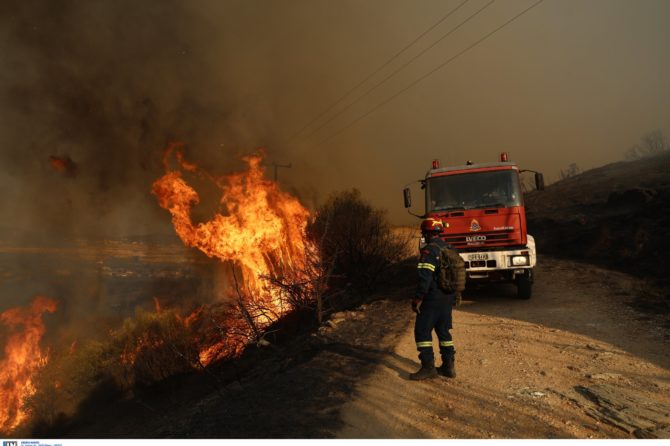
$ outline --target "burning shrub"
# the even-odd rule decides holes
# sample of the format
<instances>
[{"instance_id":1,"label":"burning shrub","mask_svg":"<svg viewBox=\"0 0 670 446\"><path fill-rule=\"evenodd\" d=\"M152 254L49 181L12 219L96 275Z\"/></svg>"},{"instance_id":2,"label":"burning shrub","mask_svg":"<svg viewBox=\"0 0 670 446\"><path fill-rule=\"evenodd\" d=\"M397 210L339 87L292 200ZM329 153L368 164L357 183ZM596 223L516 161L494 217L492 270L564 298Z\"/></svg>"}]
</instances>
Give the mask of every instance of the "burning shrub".
<instances>
[{"instance_id":1,"label":"burning shrub","mask_svg":"<svg viewBox=\"0 0 670 446\"><path fill-rule=\"evenodd\" d=\"M386 278L386 274L391 266L406 256L408 239L393 231L385 211L374 207L361 197L360 191L353 189L333 194L317 211L316 218L308 230L314 240L321 240L323 257L334 259L334 273L344 275L350 283L359 288L369 289L373 288Z\"/></svg>"},{"instance_id":2,"label":"burning shrub","mask_svg":"<svg viewBox=\"0 0 670 446\"><path fill-rule=\"evenodd\" d=\"M45 331L42 314L46 312L52 313L57 309L55 300L41 296L36 296L29 307L12 308L0 313L0 328L7 331L7 337L4 343L4 357L0 361L0 432L11 432L27 418L28 412L23 404L25 399L35 394L34 374L47 363L47 355L42 353L40 349L40 341Z\"/></svg>"},{"instance_id":3,"label":"burning shrub","mask_svg":"<svg viewBox=\"0 0 670 446\"><path fill-rule=\"evenodd\" d=\"M285 305L295 311L307 310L315 311L318 323L322 322L326 309L324 305L333 294L333 290L328 290L328 283L334 267L334 259L323 256L321 246L317 249L313 243L305 241L305 245L312 247L306 251L302 268L289 270L279 274L264 276L269 286Z\"/></svg>"},{"instance_id":4,"label":"burning shrub","mask_svg":"<svg viewBox=\"0 0 670 446\"><path fill-rule=\"evenodd\" d=\"M147 385L160 381L170 376L189 371L192 364L197 363L198 351L193 344L192 338L188 325L184 323L174 311L149 312L142 310L138 310L134 318L127 319L120 329L112 332L108 348L112 356L116 356L121 359L114 364L111 373L124 387L129 388L137 384Z\"/></svg>"},{"instance_id":5,"label":"burning shrub","mask_svg":"<svg viewBox=\"0 0 670 446\"><path fill-rule=\"evenodd\" d=\"M308 246L304 235L309 213L296 198L281 190L276 182L265 179L262 165L263 153L243 157L248 166L247 170L225 176L217 177L184 160L181 144L171 144L164 154L165 174L153 183L152 192L156 197L160 206L170 212L177 234L186 245L197 248L209 257L232 263L240 274L240 286L257 300L263 300L266 307L273 308L280 314L278 298L265 290L261 276L279 272L301 269ZM220 208L209 221L197 223L193 221L192 208L200 201L199 193L186 181L187 174L206 178L221 190ZM178 167L170 168L170 162L174 157Z\"/></svg>"},{"instance_id":6,"label":"burning shrub","mask_svg":"<svg viewBox=\"0 0 670 446\"><path fill-rule=\"evenodd\" d=\"M199 356L203 364L232 354L236 356L247 342L259 342L264 329L295 309L303 307L311 301L312 296L309 258L319 258L319 251L305 236L309 213L295 197L281 190L278 184L265 178L265 171L262 165L263 152L242 158L247 165L246 170L222 176L216 176L185 160L181 143L169 145L164 155L165 174L153 183L152 190L160 206L170 213L177 234L186 245L197 248L209 257L218 259L230 267L230 273L225 274L229 287L217 298L233 302L238 314L224 318L225 324L217 323L224 336ZM187 180L194 178L206 179L221 191L220 207L208 221L196 222L193 217L193 207L200 202L200 196ZM232 325L235 334L231 335L230 327L223 329L224 325ZM239 327L240 320L245 327Z\"/></svg>"}]
</instances>

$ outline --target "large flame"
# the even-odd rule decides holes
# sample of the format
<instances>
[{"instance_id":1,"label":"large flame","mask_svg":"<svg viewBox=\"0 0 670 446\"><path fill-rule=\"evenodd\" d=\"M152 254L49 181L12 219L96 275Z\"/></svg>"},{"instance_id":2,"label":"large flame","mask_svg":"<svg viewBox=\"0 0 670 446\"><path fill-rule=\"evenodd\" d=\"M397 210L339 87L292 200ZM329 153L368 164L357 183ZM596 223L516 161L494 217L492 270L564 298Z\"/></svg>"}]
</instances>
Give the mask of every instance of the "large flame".
<instances>
[{"instance_id":1,"label":"large flame","mask_svg":"<svg viewBox=\"0 0 670 446\"><path fill-rule=\"evenodd\" d=\"M267 286L266 278L304 269L307 251L315 249L305 238L305 231L308 221L309 213L296 198L285 192L281 191L277 183L264 178L264 169L261 164L264 156L260 153L242 158L249 165L247 170L220 177L215 177L201 170L197 165L185 161L179 144L172 144L167 150L164 157L165 175L154 182L152 192L156 196L161 207L169 211L177 234L186 245L197 248L209 256L232 264L231 295L239 294L256 306L265 310L262 315L255 316L255 323L263 326L290 309L280 298L279 294ZM184 180L184 172L211 180L221 190L220 209L208 222L194 223L191 215L192 207L200 202L199 193ZM170 168L170 161L174 153L178 168Z\"/></svg>"},{"instance_id":2,"label":"large flame","mask_svg":"<svg viewBox=\"0 0 670 446\"><path fill-rule=\"evenodd\" d=\"M42 318L43 312L54 312L56 308L56 301L47 297L37 296L33 300L30 306L25 308L11 308L0 314L0 331L8 333L4 349L4 357L0 362L0 431L8 432L13 430L27 418L27 414L22 407L24 399L35 393L35 388L32 381L34 373L46 363L47 357L41 352L39 344L45 330Z\"/></svg>"}]
</instances>

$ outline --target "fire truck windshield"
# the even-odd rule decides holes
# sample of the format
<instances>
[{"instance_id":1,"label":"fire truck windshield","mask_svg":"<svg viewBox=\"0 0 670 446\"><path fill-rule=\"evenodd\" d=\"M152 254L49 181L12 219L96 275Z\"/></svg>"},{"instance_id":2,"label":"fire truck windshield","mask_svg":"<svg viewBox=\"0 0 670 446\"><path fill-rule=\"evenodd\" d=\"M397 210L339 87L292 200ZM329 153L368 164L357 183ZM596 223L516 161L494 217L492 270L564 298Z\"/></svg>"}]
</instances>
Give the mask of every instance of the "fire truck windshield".
<instances>
[{"instance_id":1,"label":"fire truck windshield","mask_svg":"<svg viewBox=\"0 0 670 446\"><path fill-rule=\"evenodd\" d=\"M484 172L455 174L430 178L427 182L427 200L426 207L428 212L475 209L493 207L499 208L503 207L520 206L522 203L517 170L497 170Z\"/></svg>"}]
</instances>

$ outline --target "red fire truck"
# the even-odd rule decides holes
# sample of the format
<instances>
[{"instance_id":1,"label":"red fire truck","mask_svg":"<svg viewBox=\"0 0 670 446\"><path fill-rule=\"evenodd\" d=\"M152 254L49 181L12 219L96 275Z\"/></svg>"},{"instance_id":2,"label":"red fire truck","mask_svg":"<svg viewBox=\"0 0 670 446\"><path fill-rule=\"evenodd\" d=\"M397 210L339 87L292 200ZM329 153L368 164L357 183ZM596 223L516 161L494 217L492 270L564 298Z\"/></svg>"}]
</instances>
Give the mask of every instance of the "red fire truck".
<instances>
[{"instance_id":1,"label":"red fire truck","mask_svg":"<svg viewBox=\"0 0 670 446\"><path fill-rule=\"evenodd\" d=\"M515 163L509 161L506 153L501 153L499 162L492 163L474 164L468 161L466 165L440 168L439 160L434 160L424 179L420 181L425 193L425 214L416 216L423 218L431 217L442 219L445 228L441 237L458 250L466 265L466 275L468 283L487 281L512 282L516 284L518 298L528 299L532 296L533 268L536 263L535 239L527 233L525 211L519 176L521 172ZM538 190L544 189L543 174L531 170L535 175L535 185ZM404 188L405 208L411 207L410 188Z\"/></svg>"}]
</instances>

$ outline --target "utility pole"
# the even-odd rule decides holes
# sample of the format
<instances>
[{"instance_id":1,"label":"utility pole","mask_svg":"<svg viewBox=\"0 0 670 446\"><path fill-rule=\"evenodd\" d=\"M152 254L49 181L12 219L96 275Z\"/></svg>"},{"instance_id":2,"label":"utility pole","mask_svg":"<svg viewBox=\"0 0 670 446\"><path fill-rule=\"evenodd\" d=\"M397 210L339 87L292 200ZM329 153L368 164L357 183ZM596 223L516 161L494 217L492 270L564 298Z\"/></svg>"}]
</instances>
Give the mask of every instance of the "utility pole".
<instances>
[{"instance_id":1,"label":"utility pole","mask_svg":"<svg viewBox=\"0 0 670 446\"><path fill-rule=\"evenodd\" d=\"M274 181L277 182L278 180L278 168L290 168L292 167L292 163L291 163L284 165L273 162L272 165L274 168Z\"/></svg>"}]
</instances>

